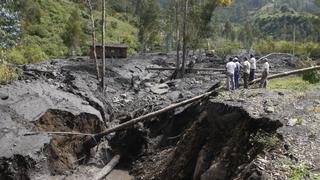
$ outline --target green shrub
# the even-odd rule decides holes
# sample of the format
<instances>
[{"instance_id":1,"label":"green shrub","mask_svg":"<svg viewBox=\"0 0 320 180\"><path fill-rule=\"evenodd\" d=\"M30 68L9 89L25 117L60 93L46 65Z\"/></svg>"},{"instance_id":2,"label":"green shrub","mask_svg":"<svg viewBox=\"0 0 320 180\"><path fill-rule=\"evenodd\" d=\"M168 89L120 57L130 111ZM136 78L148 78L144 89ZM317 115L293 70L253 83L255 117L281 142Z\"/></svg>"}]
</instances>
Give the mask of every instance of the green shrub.
<instances>
[{"instance_id":1,"label":"green shrub","mask_svg":"<svg viewBox=\"0 0 320 180\"><path fill-rule=\"evenodd\" d=\"M16 64L20 65L28 63L27 62L27 61L24 57L23 52L19 49L17 48L12 50L8 53L7 57L7 61L11 64Z\"/></svg>"},{"instance_id":2,"label":"green shrub","mask_svg":"<svg viewBox=\"0 0 320 180\"><path fill-rule=\"evenodd\" d=\"M46 53L42 51L41 47L37 45L32 45L34 46L29 46L24 49L24 57L27 59L28 63L37 63L45 61L43 60L47 60L50 58L45 54Z\"/></svg>"},{"instance_id":3,"label":"green shrub","mask_svg":"<svg viewBox=\"0 0 320 180\"><path fill-rule=\"evenodd\" d=\"M318 43L308 42L309 43L296 42L295 44L291 41L280 41L270 40L266 40L264 41L260 41L260 42L256 44L255 48L257 53L263 55L261 54L266 54L274 52L285 53L292 53L294 48L295 52L295 55L301 56L316 57L320 57L320 46Z\"/></svg>"},{"instance_id":4,"label":"green shrub","mask_svg":"<svg viewBox=\"0 0 320 180\"><path fill-rule=\"evenodd\" d=\"M308 71L303 73L302 75L302 79L305 81L307 81L312 84L315 84L320 82L320 74L318 70L311 70L313 71ZM301 68L305 68L313 66L317 65L316 64L315 62L309 59L305 59L307 60L301 60L298 62L298 66Z\"/></svg>"},{"instance_id":5,"label":"green shrub","mask_svg":"<svg viewBox=\"0 0 320 180\"><path fill-rule=\"evenodd\" d=\"M320 75L318 71L316 70L312 70L314 71L308 71L304 73L303 74L302 76L303 80L308 81L310 83L315 84L320 82Z\"/></svg>"},{"instance_id":6,"label":"green shrub","mask_svg":"<svg viewBox=\"0 0 320 180\"><path fill-rule=\"evenodd\" d=\"M40 46L36 45L32 45L30 46L22 47L18 47L12 50L8 53L7 61L12 64L20 64L18 65L33 63L37 63L45 61L43 60L48 60L49 58L46 54L41 48Z\"/></svg>"},{"instance_id":7,"label":"green shrub","mask_svg":"<svg viewBox=\"0 0 320 180\"><path fill-rule=\"evenodd\" d=\"M16 72L6 65L0 65L0 84L5 84L14 80L18 78L18 74Z\"/></svg>"},{"instance_id":8,"label":"green shrub","mask_svg":"<svg viewBox=\"0 0 320 180\"><path fill-rule=\"evenodd\" d=\"M216 42L215 45L215 51L217 55L223 58L224 58L228 55L230 55L238 53L238 52L241 48L241 46L239 42L229 41L223 41L221 42Z\"/></svg>"},{"instance_id":9,"label":"green shrub","mask_svg":"<svg viewBox=\"0 0 320 180\"><path fill-rule=\"evenodd\" d=\"M298 164L300 165L291 165L290 168L291 168L290 179L293 180L309 179L311 177L311 173L307 166L303 164Z\"/></svg>"}]
</instances>

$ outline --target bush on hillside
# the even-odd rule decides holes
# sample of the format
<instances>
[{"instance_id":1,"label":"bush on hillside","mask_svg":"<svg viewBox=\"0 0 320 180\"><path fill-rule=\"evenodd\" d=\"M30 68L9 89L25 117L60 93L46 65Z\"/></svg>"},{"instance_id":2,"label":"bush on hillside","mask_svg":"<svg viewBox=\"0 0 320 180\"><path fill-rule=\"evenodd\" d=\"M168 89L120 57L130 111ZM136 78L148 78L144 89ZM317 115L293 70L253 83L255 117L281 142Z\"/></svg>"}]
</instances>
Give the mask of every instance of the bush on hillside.
<instances>
[{"instance_id":1,"label":"bush on hillside","mask_svg":"<svg viewBox=\"0 0 320 180\"><path fill-rule=\"evenodd\" d=\"M231 41L226 40L228 41L223 41L219 43L218 40L215 44L215 51L218 56L224 58L228 55L237 54L241 48L241 46L239 42Z\"/></svg>"},{"instance_id":2,"label":"bush on hillside","mask_svg":"<svg viewBox=\"0 0 320 180\"><path fill-rule=\"evenodd\" d=\"M33 63L37 63L42 62L49 59L45 52L44 53L40 46L36 45L30 45L32 46L20 47L16 48L12 50L8 53L7 60L9 63L14 64L20 64L18 65Z\"/></svg>"},{"instance_id":3,"label":"bush on hillside","mask_svg":"<svg viewBox=\"0 0 320 180\"><path fill-rule=\"evenodd\" d=\"M25 59L23 54L22 51L17 48L12 50L8 53L7 58L7 62L9 62L11 64L16 64L20 65L25 64L28 62Z\"/></svg>"},{"instance_id":4,"label":"bush on hillside","mask_svg":"<svg viewBox=\"0 0 320 180\"><path fill-rule=\"evenodd\" d=\"M18 78L18 74L8 66L3 64L4 65L0 65L0 84L5 84L12 81L13 80L17 79Z\"/></svg>"},{"instance_id":5,"label":"bush on hillside","mask_svg":"<svg viewBox=\"0 0 320 180\"><path fill-rule=\"evenodd\" d=\"M24 50L24 57L27 59L28 63L37 63L42 62L49 59L49 57L42 51L41 47L37 45L32 45L34 46L27 46Z\"/></svg>"},{"instance_id":6,"label":"bush on hillside","mask_svg":"<svg viewBox=\"0 0 320 180\"><path fill-rule=\"evenodd\" d=\"M264 54L268 54L273 52L286 53L292 53L294 47L295 51L295 55L300 56L315 57L313 58L320 57L320 45L317 43L309 42L305 43L299 42L294 43L290 41L281 41L269 40L265 40L267 41L262 41L256 44L255 48L257 53L262 55Z\"/></svg>"},{"instance_id":7,"label":"bush on hillside","mask_svg":"<svg viewBox=\"0 0 320 180\"><path fill-rule=\"evenodd\" d=\"M302 79L306 81L307 81L312 84L319 83L320 81L320 72L316 70L312 70L314 71L308 71L303 73L302 75ZM298 62L298 66L301 68L305 68L313 66L317 65L316 64L315 62L309 59L305 59L307 60L301 60Z\"/></svg>"}]
</instances>

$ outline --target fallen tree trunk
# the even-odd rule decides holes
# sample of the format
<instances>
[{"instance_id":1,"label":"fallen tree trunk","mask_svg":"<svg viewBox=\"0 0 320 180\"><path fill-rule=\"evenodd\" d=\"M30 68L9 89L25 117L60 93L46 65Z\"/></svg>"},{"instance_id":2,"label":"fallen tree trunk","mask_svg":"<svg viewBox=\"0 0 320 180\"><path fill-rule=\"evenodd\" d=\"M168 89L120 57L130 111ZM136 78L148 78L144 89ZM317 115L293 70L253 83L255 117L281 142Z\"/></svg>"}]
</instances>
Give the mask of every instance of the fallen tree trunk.
<instances>
[{"instance_id":1,"label":"fallen tree trunk","mask_svg":"<svg viewBox=\"0 0 320 180\"><path fill-rule=\"evenodd\" d=\"M124 123L118 125L112 128L110 128L100 133L94 135L84 142L83 146L84 150L88 150L95 146L103 137L111 133L131 127L135 124L139 122L142 122L147 120L151 120L151 118L155 117L164 113L194 102L202 99L216 92L215 90L219 87L220 87L220 83L217 83L211 87L209 92L208 92L183 101L178 103L172 104L164 108L147 114L128 121Z\"/></svg>"},{"instance_id":2,"label":"fallen tree trunk","mask_svg":"<svg viewBox=\"0 0 320 180\"><path fill-rule=\"evenodd\" d=\"M99 172L98 172L93 179L95 180L99 180L102 179L108 175L114 168L119 162L120 158L120 155L115 155L107 165Z\"/></svg>"},{"instance_id":3,"label":"fallen tree trunk","mask_svg":"<svg viewBox=\"0 0 320 180\"><path fill-rule=\"evenodd\" d=\"M285 53L272 53L268 54L264 56L257 60L257 62L258 62L263 59L273 55L282 55L293 56L291 57L295 56L293 54Z\"/></svg>"},{"instance_id":4,"label":"fallen tree trunk","mask_svg":"<svg viewBox=\"0 0 320 180\"><path fill-rule=\"evenodd\" d=\"M184 70L189 71L187 70L192 71L219 71L223 72L227 71L225 69L217 68L187 68ZM169 68L171 67L164 68L160 67L162 68L158 68L148 67L150 68L146 68L146 70L156 70L163 71L168 70L173 71L177 69L175 68Z\"/></svg>"},{"instance_id":5,"label":"fallen tree trunk","mask_svg":"<svg viewBox=\"0 0 320 180\"><path fill-rule=\"evenodd\" d=\"M273 75L268 76L268 79L272 79L279 78L291 75L296 74L302 73L307 71L318 70L320 69L320 66L314 66L312 67L304 68L291 71L281 73ZM259 82L260 80L260 78L256 79L250 82L249 84L253 84Z\"/></svg>"},{"instance_id":6,"label":"fallen tree trunk","mask_svg":"<svg viewBox=\"0 0 320 180\"><path fill-rule=\"evenodd\" d=\"M225 73L226 71L225 69L219 68L187 68L184 70L191 72L203 71L208 72L218 72ZM168 70L169 71L173 71L177 69L175 68L169 67L161 68L163 67L158 68L148 67L150 68L146 68L146 70L157 71L164 71ZM270 73L280 73L277 71L270 71ZM261 71L255 71L258 72L263 72Z\"/></svg>"}]
</instances>

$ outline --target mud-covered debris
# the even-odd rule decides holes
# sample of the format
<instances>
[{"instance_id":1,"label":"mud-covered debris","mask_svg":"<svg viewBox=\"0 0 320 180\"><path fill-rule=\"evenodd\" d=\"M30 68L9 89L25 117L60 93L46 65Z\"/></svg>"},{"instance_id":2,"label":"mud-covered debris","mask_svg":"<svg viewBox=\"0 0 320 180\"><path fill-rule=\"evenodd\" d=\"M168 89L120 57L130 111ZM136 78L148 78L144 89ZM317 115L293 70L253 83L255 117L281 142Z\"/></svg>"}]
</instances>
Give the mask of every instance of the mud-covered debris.
<instances>
[{"instance_id":1,"label":"mud-covered debris","mask_svg":"<svg viewBox=\"0 0 320 180\"><path fill-rule=\"evenodd\" d=\"M265 108L265 112L270 113L274 113L275 110L274 107L270 106L268 106Z\"/></svg>"},{"instance_id":2,"label":"mud-covered debris","mask_svg":"<svg viewBox=\"0 0 320 180\"><path fill-rule=\"evenodd\" d=\"M163 95L161 94L166 94L169 90L169 86L165 83L161 83L163 84L158 84L153 86L152 88L151 86L151 91L156 94Z\"/></svg>"},{"instance_id":3,"label":"mud-covered debris","mask_svg":"<svg viewBox=\"0 0 320 180\"><path fill-rule=\"evenodd\" d=\"M288 124L288 126L292 126L296 125L296 124L298 121L299 120L295 118L291 118L289 119L288 120L287 126Z\"/></svg>"},{"instance_id":4,"label":"mud-covered debris","mask_svg":"<svg viewBox=\"0 0 320 180\"><path fill-rule=\"evenodd\" d=\"M94 165L101 168L103 167L111 160L112 156L112 150L108 143L109 142L105 140L95 147L91 149L90 154L90 159L88 163L88 164L93 165Z\"/></svg>"},{"instance_id":5,"label":"mud-covered debris","mask_svg":"<svg viewBox=\"0 0 320 180\"><path fill-rule=\"evenodd\" d=\"M0 92L0 99L5 100L6 100L10 97L8 96L10 95L6 94Z\"/></svg>"}]
</instances>

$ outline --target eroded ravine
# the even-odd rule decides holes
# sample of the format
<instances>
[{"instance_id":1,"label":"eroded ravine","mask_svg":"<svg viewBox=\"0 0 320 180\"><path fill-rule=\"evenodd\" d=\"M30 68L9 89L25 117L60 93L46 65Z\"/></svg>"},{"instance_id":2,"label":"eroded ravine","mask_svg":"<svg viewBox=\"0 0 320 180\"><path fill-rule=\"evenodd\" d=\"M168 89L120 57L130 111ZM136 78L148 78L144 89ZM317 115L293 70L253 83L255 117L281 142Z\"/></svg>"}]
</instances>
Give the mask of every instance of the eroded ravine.
<instances>
[{"instance_id":1,"label":"eroded ravine","mask_svg":"<svg viewBox=\"0 0 320 180\"><path fill-rule=\"evenodd\" d=\"M139 124L130 129L118 132L110 138L110 143L113 153L117 153L121 154L121 161L119 166L131 169L131 173L138 179L165 179L169 180L176 179L199 179L203 180L222 179L232 179L236 177L246 178L250 177L255 170L247 168L250 163L264 148L254 141L254 136L260 131L272 134L275 133L277 128L281 126L280 122L271 120L267 118L252 118L245 110L240 107L235 107L207 99L200 102L178 110L169 112L143 124ZM70 135L66 136L56 135L52 135L51 142L44 147L44 152L47 158L47 165L51 175L65 175L66 172L74 170L87 156L83 153L82 148L83 143L86 139L86 136ZM42 115L38 120L34 122L35 127L34 131L50 132L54 131L67 132L97 133L104 130L103 122L99 118L94 115L86 113L75 115L66 111L51 109ZM8 177L13 177L29 179L28 174L34 168L34 161L26 159L25 161L18 161L16 166L6 166L2 163L2 170L7 173Z\"/></svg>"},{"instance_id":2,"label":"eroded ravine","mask_svg":"<svg viewBox=\"0 0 320 180\"><path fill-rule=\"evenodd\" d=\"M209 101L194 105L188 108L181 113L161 122L172 121L170 126L165 127L167 135L174 136L180 135L176 143L164 143L164 140L168 142L172 140L170 137L162 136L161 143L151 156L140 158L143 159L132 171L141 179L165 179L169 180L176 179L199 179L203 180L222 179L232 179L236 177L249 178L254 171L246 172L246 168L255 157L263 151L263 146L254 141L255 135L261 131L268 133L275 133L277 128L281 126L280 122L271 120L266 118L254 119L242 108L229 106L222 103L217 103ZM184 130L180 128L184 126Z\"/></svg>"},{"instance_id":3,"label":"eroded ravine","mask_svg":"<svg viewBox=\"0 0 320 180\"><path fill-rule=\"evenodd\" d=\"M49 110L36 121L35 122L35 126L37 131L48 132L79 132L92 134L100 132L104 129L103 123L95 116L90 114L82 113L78 115L74 115L69 112L65 111L57 110ZM72 135L53 135L52 139L45 149L46 154L48 159L48 166L50 171L52 175L65 173L67 170L71 170L79 164L86 156L86 154L82 154L81 149L83 143L86 139L86 136Z\"/></svg>"}]
</instances>

